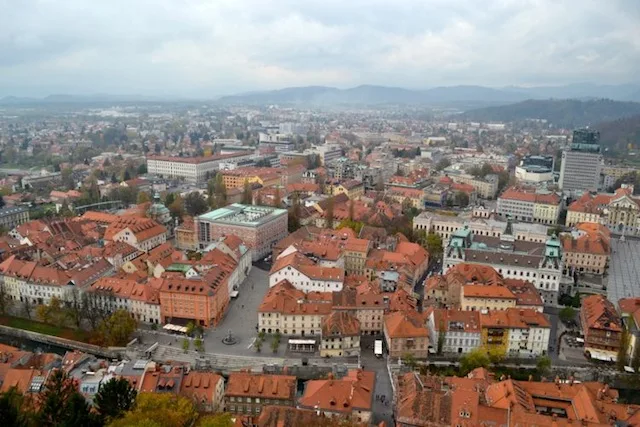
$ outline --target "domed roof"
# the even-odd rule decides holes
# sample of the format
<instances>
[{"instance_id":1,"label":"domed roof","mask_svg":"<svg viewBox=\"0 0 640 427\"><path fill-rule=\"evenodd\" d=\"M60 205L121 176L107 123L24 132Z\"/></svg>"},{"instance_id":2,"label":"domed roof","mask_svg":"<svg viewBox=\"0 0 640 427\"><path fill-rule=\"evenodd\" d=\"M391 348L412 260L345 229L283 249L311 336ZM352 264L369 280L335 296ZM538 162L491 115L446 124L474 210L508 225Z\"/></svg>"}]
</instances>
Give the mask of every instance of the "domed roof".
<instances>
[{"instance_id":1,"label":"domed roof","mask_svg":"<svg viewBox=\"0 0 640 427\"><path fill-rule=\"evenodd\" d=\"M156 192L154 196L154 202L149 208L147 212L148 215L153 218L161 218L165 216L170 216L170 212L168 208L161 203L159 194Z\"/></svg>"}]
</instances>

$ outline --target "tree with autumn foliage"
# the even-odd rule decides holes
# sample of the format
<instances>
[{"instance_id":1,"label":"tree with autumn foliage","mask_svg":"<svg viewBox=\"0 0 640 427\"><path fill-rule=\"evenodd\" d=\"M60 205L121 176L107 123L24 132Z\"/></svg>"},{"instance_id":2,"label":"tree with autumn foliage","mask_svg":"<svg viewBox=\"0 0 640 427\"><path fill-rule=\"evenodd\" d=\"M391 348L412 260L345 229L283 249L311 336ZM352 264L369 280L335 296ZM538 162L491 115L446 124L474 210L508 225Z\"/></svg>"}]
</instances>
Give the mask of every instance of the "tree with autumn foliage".
<instances>
[{"instance_id":1,"label":"tree with autumn foliage","mask_svg":"<svg viewBox=\"0 0 640 427\"><path fill-rule=\"evenodd\" d=\"M168 427L188 427L196 425L198 414L196 407L190 399L172 394L168 393L140 393L137 398L133 409L125 413L123 417L112 422L109 427L159 426Z\"/></svg>"}]
</instances>

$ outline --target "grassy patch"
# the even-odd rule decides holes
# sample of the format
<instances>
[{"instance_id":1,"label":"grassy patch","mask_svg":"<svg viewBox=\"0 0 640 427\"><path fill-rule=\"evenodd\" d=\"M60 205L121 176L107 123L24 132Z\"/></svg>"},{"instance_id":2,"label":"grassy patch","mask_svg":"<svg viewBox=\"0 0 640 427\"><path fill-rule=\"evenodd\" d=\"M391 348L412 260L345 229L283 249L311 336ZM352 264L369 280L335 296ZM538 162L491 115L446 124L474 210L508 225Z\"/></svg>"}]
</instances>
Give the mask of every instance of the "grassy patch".
<instances>
[{"instance_id":1,"label":"grassy patch","mask_svg":"<svg viewBox=\"0 0 640 427\"><path fill-rule=\"evenodd\" d=\"M23 318L4 316L0 316L0 324L14 328L58 337L83 342L89 342L89 337L87 333L83 331L60 327Z\"/></svg>"}]
</instances>

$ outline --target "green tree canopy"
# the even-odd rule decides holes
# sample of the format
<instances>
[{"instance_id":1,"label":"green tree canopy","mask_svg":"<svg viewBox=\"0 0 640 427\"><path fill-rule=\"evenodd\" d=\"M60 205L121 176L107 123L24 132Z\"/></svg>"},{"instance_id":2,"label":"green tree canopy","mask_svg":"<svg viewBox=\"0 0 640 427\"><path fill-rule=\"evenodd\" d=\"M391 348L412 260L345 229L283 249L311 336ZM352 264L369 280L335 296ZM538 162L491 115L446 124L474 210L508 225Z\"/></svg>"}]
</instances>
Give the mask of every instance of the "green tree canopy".
<instances>
[{"instance_id":1,"label":"green tree canopy","mask_svg":"<svg viewBox=\"0 0 640 427\"><path fill-rule=\"evenodd\" d=\"M482 348L475 348L463 356L459 359L461 375L465 375L475 369L481 367L485 368L489 366L491 362L488 354L486 350Z\"/></svg>"},{"instance_id":2,"label":"green tree canopy","mask_svg":"<svg viewBox=\"0 0 640 427\"><path fill-rule=\"evenodd\" d=\"M113 420L118 418L128 411L131 410L135 403L137 392L125 378L113 378L100 386L98 393L94 396L94 404L99 414L106 420Z\"/></svg>"},{"instance_id":3,"label":"green tree canopy","mask_svg":"<svg viewBox=\"0 0 640 427\"><path fill-rule=\"evenodd\" d=\"M551 359L547 356L541 356L537 358L536 367L539 373L543 374L547 372L551 368L552 364L552 363Z\"/></svg>"},{"instance_id":4,"label":"green tree canopy","mask_svg":"<svg viewBox=\"0 0 640 427\"><path fill-rule=\"evenodd\" d=\"M67 375L65 371L59 370L54 370L49 376L44 386L44 388L38 396L39 406L37 417L39 425L44 426L60 426L89 425L87 426L99 425L98 421L90 415L89 408L83 396L77 392L75 381ZM87 423L85 424L73 424L77 422Z\"/></svg>"},{"instance_id":5,"label":"green tree canopy","mask_svg":"<svg viewBox=\"0 0 640 427\"><path fill-rule=\"evenodd\" d=\"M185 209L188 214L195 217L208 211L209 206L203 195L199 192L195 191L188 194L185 199L184 204Z\"/></svg>"},{"instance_id":6,"label":"green tree canopy","mask_svg":"<svg viewBox=\"0 0 640 427\"><path fill-rule=\"evenodd\" d=\"M252 193L252 188L251 183L247 180L245 178L243 189L242 203L248 205L252 204L253 200Z\"/></svg>"},{"instance_id":7,"label":"green tree canopy","mask_svg":"<svg viewBox=\"0 0 640 427\"><path fill-rule=\"evenodd\" d=\"M121 309L116 311L106 319L99 324L98 330L105 345L112 346L122 346L127 344L130 340L132 335L137 328L137 321L125 310Z\"/></svg>"},{"instance_id":8,"label":"green tree canopy","mask_svg":"<svg viewBox=\"0 0 640 427\"><path fill-rule=\"evenodd\" d=\"M559 312L559 316L560 320L566 323L571 320L575 320L576 310L572 307L565 307Z\"/></svg>"}]
</instances>

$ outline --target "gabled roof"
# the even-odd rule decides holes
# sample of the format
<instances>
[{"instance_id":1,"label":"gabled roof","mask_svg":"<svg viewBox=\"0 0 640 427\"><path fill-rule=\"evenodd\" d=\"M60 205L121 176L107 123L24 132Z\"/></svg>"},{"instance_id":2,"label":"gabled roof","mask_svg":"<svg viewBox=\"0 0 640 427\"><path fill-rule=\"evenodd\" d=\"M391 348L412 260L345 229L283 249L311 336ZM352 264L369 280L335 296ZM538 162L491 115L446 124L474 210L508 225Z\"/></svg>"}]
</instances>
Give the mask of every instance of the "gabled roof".
<instances>
[{"instance_id":1,"label":"gabled roof","mask_svg":"<svg viewBox=\"0 0 640 427\"><path fill-rule=\"evenodd\" d=\"M258 309L258 312L271 312L284 314L288 315L292 314L309 315L324 315L330 313L332 309L332 292L310 292L306 294L302 291L294 287L290 282L284 280L269 289Z\"/></svg>"},{"instance_id":2,"label":"gabled roof","mask_svg":"<svg viewBox=\"0 0 640 427\"><path fill-rule=\"evenodd\" d=\"M375 372L357 369L355 370L350 370L346 376L341 379L311 380L306 383L305 390L303 395L298 402L301 407L309 409L314 409L326 412L350 413L354 410L372 411L372 402L376 376Z\"/></svg>"},{"instance_id":3,"label":"gabled roof","mask_svg":"<svg viewBox=\"0 0 640 427\"><path fill-rule=\"evenodd\" d=\"M225 392L227 396L255 397L268 399L291 400L295 398L297 378L293 376L281 375L255 374L244 372L232 372L229 376Z\"/></svg>"},{"instance_id":4,"label":"gabled roof","mask_svg":"<svg viewBox=\"0 0 640 427\"><path fill-rule=\"evenodd\" d=\"M419 313L412 311L408 311L406 312L393 312L384 316L385 329L388 335L391 339L398 338L405 338L428 337L429 335L428 331L425 325L425 320Z\"/></svg>"},{"instance_id":5,"label":"gabled roof","mask_svg":"<svg viewBox=\"0 0 640 427\"><path fill-rule=\"evenodd\" d=\"M180 387L179 394L189 398L197 404L211 405L216 400L216 390L219 382L224 382L223 377L212 372L206 372L191 370L183 377Z\"/></svg>"},{"instance_id":6,"label":"gabled roof","mask_svg":"<svg viewBox=\"0 0 640 427\"><path fill-rule=\"evenodd\" d=\"M515 295L506 287L501 285L470 285L462 285L462 291L465 298L481 298L514 300L516 299Z\"/></svg>"},{"instance_id":7,"label":"gabled roof","mask_svg":"<svg viewBox=\"0 0 640 427\"><path fill-rule=\"evenodd\" d=\"M345 311L333 311L322 320L322 338L328 338L336 336L360 336L360 321Z\"/></svg>"},{"instance_id":8,"label":"gabled roof","mask_svg":"<svg viewBox=\"0 0 640 427\"><path fill-rule=\"evenodd\" d=\"M582 324L583 328L589 328L606 330L620 332L622 329L621 319L612 303L602 295L590 295L582 300L581 313L581 317L586 324Z\"/></svg>"}]
</instances>

